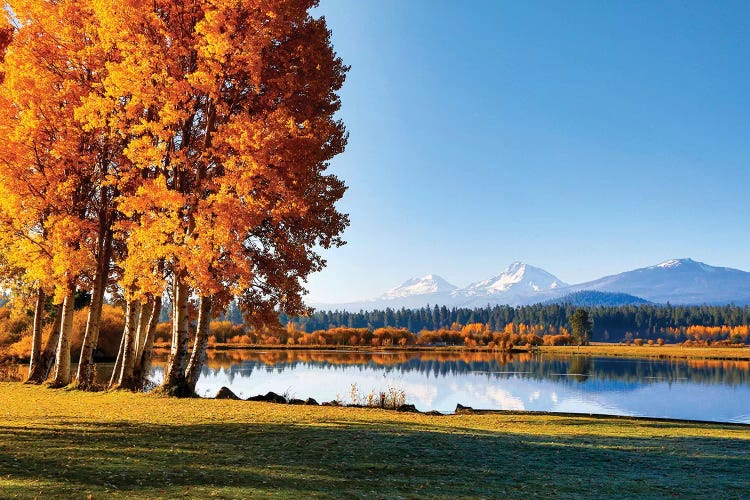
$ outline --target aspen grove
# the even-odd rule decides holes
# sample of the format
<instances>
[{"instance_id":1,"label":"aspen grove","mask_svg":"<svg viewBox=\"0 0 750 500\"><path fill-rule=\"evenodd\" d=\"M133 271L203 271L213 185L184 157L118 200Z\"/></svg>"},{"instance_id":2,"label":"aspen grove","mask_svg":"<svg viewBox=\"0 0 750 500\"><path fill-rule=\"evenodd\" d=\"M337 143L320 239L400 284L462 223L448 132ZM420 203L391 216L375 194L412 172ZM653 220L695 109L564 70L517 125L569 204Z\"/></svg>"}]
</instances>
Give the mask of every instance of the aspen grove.
<instances>
[{"instance_id":1,"label":"aspen grove","mask_svg":"<svg viewBox=\"0 0 750 500\"><path fill-rule=\"evenodd\" d=\"M276 324L279 312L293 317L308 312L302 300L306 278L326 265L319 250L341 245L348 218L334 207L345 191L344 182L327 172L328 162L346 147L345 126L335 116L340 106L338 94L348 69L333 51L325 19L312 16L317 0L192 0L188 2L161 0L8 0L0 40L0 280L15 300L34 310L29 382L51 381L53 387L90 388L103 304L110 299L123 304L126 321L110 386L133 390L142 389L149 369L156 325L164 303L172 306L171 350L160 392L178 396L192 396L204 361L211 319L235 299L251 325ZM72 371L70 344L74 301L78 291L90 292L91 298L78 368Z\"/></svg>"}]
</instances>

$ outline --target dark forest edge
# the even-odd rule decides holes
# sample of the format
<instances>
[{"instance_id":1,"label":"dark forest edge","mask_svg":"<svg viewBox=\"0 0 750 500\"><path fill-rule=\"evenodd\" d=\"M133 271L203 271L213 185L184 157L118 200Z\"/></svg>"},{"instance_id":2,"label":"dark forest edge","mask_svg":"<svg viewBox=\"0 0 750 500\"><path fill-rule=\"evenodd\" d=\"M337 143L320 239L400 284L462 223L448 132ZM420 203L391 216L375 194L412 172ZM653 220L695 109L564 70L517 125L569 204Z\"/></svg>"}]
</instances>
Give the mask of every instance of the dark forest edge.
<instances>
[{"instance_id":1,"label":"dark forest edge","mask_svg":"<svg viewBox=\"0 0 750 500\"><path fill-rule=\"evenodd\" d=\"M493 351L527 350L537 346L562 346L580 344L571 334L570 320L577 310L585 310L593 321L590 341L639 345L678 344L695 347L742 347L749 341L750 306L664 306L652 305L606 306L579 308L569 305L550 304L517 307L499 306L473 309L440 307L362 312L318 311L307 317L289 318L281 314L279 327L252 328L241 323L230 307L228 313L211 322L207 347L213 349L245 348L249 347L310 349L335 347L365 349L370 348L399 348L488 350ZM0 308L0 359L26 360L29 356L33 326L33 312L13 310L8 306ZM102 310L99 341L94 356L98 361L115 359L120 346L125 322L124 307L104 303ZM89 312L83 300L74 313L71 344L72 354L80 353ZM156 348L171 341L171 325L168 317L155 327L154 340ZM190 307L190 337L195 337L197 307ZM44 342L49 338L53 324L44 327ZM621 351L625 356L636 351ZM710 358L718 354L705 353Z\"/></svg>"}]
</instances>

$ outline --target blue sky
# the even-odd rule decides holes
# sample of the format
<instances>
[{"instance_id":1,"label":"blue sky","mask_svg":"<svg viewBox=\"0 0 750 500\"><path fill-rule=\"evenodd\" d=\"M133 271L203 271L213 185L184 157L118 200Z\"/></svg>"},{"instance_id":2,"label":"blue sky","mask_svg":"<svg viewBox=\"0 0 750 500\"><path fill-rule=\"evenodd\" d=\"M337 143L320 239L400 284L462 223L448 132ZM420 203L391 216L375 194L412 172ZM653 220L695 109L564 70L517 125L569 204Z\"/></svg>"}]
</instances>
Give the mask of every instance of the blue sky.
<instances>
[{"instance_id":1,"label":"blue sky","mask_svg":"<svg viewBox=\"0 0 750 500\"><path fill-rule=\"evenodd\" d=\"M332 168L350 187L340 207L352 217L345 247L326 252L329 267L309 280L311 302L342 302L375 296L410 277L436 273L459 286L500 273L514 259L544 268L566 282L575 283L675 258L690 257L711 264L750 270L750 206L747 202L750 174L750 2L583 2L422 1L412 0L322 0L317 12L327 17L336 51L352 67L342 93L342 117L351 135L347 151L333 161Z\"/></svg>"}]
</instances>

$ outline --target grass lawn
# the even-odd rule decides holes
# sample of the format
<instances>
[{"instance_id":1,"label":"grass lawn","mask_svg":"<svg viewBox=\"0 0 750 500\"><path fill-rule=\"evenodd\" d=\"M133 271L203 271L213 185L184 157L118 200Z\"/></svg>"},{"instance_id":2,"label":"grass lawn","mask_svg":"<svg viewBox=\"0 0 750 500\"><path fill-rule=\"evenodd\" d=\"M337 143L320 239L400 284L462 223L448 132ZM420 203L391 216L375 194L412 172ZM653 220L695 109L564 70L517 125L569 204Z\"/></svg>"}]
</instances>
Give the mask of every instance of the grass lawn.
<instances>
[{"instance_id":1,"label":"grass lawn","mask_svg":"<svg viewBox=\"0 0 750 500\"><path fill-rule=\"evenodd\" d=\"M0 382L0 498L120 498L211 498L408 497L424 496L448 498L467 497L685 497L741 498L750 496L750 427L745 426L522 414L492 415L427 416L366 409L294 406L226 400L177 400L132 393L83 393Z\"/></svg>"}]
</instances>

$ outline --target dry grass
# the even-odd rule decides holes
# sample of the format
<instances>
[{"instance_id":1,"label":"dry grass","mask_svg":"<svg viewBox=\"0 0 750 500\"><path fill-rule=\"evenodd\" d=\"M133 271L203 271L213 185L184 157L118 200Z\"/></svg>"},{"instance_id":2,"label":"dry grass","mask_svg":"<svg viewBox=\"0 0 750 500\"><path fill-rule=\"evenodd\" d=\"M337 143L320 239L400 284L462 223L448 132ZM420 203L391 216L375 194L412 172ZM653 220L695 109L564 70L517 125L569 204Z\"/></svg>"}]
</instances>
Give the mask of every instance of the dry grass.
<instances>
[{"instance_id":1,"label":"dry grass","mask_svg":"<svg viewBox=\"0 0 750 500\"><path fill-rule=\"evenodd\" d=\"M0 498L128 498L203 498L416 497L528 497L556 495L562 497L657 497L674 496L747 497L750 493L750 428L741 426L539 415L468 415L435 417L372 409L293 406L221 400L177 400L132 393L82 393L0 382Z\"/></svg>"},{"instance_id":2,"label":"dry grass","mask_svg":"<svg viewBox=\"0 0 750 500\"><path fill-rule=\"evenodd\" d=\"M680 345L648 346L643 346L611 344L594 344L587 346L539 346L540 353L549 354L588 355L593 356L616 357L661 358L706 359L750 360L750 347L736 348L719 347L715 348L707 347L684 347Z\"/></svg>"}]
</instances>

